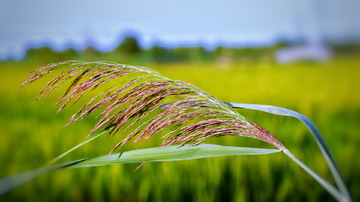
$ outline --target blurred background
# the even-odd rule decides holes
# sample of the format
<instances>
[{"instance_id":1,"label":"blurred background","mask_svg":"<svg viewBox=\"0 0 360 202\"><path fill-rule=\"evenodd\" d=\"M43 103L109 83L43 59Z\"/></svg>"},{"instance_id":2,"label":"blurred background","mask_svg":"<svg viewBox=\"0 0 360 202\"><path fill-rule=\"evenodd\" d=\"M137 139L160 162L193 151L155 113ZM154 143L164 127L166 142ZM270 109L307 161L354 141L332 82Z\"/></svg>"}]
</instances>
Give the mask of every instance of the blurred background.
<instances>
[{"instance_id":1,"label":"blurred background","mask_svg":"<svg viewBox=\"0 0 360 202\"><path fill-rule=\"evenodd\" d=\"M229 1L164 1L85 1L33 1L0 1L0 178L39 167L82 141L96 122L96 115L68 127L62 127L76 110L77 106L65 110L55 116L58 107L52 106L63 92L57 92L39 101L35 101L36 96L51 76L18 90L27 72L45 64L67 60L96 61L113 61L125 64L145 66L154 69L169 78L190 82L223 101L274 105L295 110L309 117L319 128L338 162L347 182L354 201L360 200L360 152L358 148L360 125L360 27L359 0L321 0ZM148 163L135 172L136 164L119 165L56 171L29 182L0 197L0 201L309 201L335 201L314 179L282 153L260 156L244 156L222 157L176 162ZM301 122L293 118L283 117L247 110L237 110L241 114L270 131L296 156L326 179L333 183L330 173L314 139ZM76 150L64 158L62 162L107 154L121 137L108 138L104 136ZM207 142L221 145L272 148L272 146L254 139L240 137L221 137ZM122 151L161 145L161 141L154 137L143 143L124 147Z\"/></svg>"}]
</instances>

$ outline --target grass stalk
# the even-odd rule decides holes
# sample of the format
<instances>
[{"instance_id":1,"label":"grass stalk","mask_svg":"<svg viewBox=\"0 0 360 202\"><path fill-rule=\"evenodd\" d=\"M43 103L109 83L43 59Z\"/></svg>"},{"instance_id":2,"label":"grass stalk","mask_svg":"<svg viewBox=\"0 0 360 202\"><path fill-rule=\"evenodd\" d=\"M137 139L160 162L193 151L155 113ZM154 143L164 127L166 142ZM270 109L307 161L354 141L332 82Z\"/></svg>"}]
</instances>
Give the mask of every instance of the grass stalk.
<instances>
[{"instance_id":1,"label":"grass stalk","mask_svg":"<svg viewBox=\"0 0 360 202\"><path fill-rule=\"evenodd\" d=\"M62 158L66 155L78 148L87 143L95 139L108 132L108 130L103 130L101 131L97 134L90 137L91 138L86 138L84 141L79 144L75 146L69 150L60 155L44 164L44 166L49 166L53 164Z\"/></svg>"},{"instance_id":2,"label":"grass stalk","mask_svg":"<svg viewBox=\"0 0 360 202\"><path fill-rule=\"evenodd\" d=\"M345 200L345 196L343 196L343 194L330 183L315 172L303 163L298 159L288 150L283 150L283 152L301 167L309 174L321 185L338 201L341 201L344 202L349 200Z\"/></svg>"}]
</instances>

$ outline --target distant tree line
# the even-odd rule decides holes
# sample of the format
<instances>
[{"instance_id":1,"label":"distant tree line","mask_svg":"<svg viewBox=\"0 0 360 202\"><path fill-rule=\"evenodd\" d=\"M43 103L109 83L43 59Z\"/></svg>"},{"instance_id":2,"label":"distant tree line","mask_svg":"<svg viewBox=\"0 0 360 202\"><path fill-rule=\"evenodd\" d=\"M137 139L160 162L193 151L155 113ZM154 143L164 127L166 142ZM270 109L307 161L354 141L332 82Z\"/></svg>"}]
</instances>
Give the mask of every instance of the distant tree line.
<instances>
[{"instance_id":1,"label":"distant tree line","mask_svg":"<svg viewBox=\"0 0 360 202\"><path fill-rule=\"evenodd\" d=\"M81 51L77 51L72 48L68 48L62 51L55 51L48 47L34 48L28 49L24 58L22 59L25 61L40 62L53 62L67 60L84 60L88 61L103 60L120 62L125 63L130 63L135 61L160 63L177 62L211 62L215 61L224 62L253 61L268 60L273 60L274 53L280 48L288 46L290 44L282 42L270 47L263 47L257 48L253 47L235 48L224 47L220 46L210 51L200 46L198 47L179 47L170 49L155 45L149 49L145 50L140 47L136 38L132 37L125 37L123 41L113 50L108 52L101 52L90 46ZM342 46L336 45L331 45L331 48L337 53L360 53L360 45L355 45Z\"/></svg>"}]
</instances>

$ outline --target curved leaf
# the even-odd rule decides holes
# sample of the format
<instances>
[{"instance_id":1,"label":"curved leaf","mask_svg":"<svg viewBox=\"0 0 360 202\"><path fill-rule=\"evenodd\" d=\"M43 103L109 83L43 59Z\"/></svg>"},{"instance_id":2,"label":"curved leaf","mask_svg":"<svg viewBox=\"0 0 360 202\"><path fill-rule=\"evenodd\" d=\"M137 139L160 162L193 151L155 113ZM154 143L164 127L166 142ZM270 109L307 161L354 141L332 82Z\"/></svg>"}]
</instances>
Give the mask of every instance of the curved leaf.
<instances>
[{"instance_id":1,"label":"curved leaf","mask_svg":"<svg viewBox=\"0 0 360 202\"><path fill-rule=\"evenodd\" d=\"M304 123L307 127L315 139L328 165L336 184L339 188L341 192L345 196L350 199L350 195L347 187L346 182L341 172L337 163L320 132L312 122L305 116L295 111L279 107L271 106L267 105L251 104L235 103L227 102L226 104L232 108L249 109L261 111L277 115L288 116L294 117L298 119Z\"/></svg>"},{"instance_id":2,"label":"curved leaf","mask_svg":"<svg viewBox=\"0 0 360 202\"><path fill-rule=\"evenodd\" d=\"M100 166L124 163L136 163L149 162L170 161L174 161L194 159L211 157L237 155L259 155L279 152L282 150L276 149L269 149L253 148L237 147L223 146L207 144L201 144L197 146L185 146L181 147L177 146L159 147L135 150L92 158L78 160L61 164L53 165L17 174L0 180L0 194L3 194L20 185L49 172L62 168L76 168L85 167Z\"/></svg>"}]
</instances>

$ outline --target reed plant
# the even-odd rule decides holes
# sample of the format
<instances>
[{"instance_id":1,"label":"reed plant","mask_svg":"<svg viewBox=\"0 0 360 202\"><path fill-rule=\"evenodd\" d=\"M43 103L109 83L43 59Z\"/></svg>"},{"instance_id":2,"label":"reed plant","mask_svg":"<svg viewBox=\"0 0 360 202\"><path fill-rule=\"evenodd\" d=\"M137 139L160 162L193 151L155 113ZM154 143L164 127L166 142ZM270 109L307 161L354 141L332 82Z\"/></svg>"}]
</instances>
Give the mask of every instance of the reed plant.
<instances>
[{"instance_id":1,"label":"reed plant","mask_svg":"<svg viewBox=\"0 0 360 202\"><path fill-rule=\"evenodd\" d=\"M68 151L50 161L44 167L12 176L0 180L0 193L6 193L13 188L47 172L66 167L74 168L125 163L140 163L140 167L147 162L184 160L208 157L234 155L256 155L282 152L298 164L317 181L338 201L352 201L344 179L332 155L320 133L312 122L301 114L287 109L272 106L222 102L192 84L182 81L168 79L157 72L145 67L125 65L109 62L89 62L67 61L45 65L29 73L30 77L20 87L31 83L55 71L62 71L48 82L38 95L37 99L41 99L54 91L65 87L63 96L55 104L60 106L58 113L67 106L76 104L82 96L88 99L69 120L66 125L72 124L83 119L92 114L97 114L98 121L93 128L87 135L85 140ZM313 135L325 159L334 178L336 187L324 179L299 160L272 134L257 124L244 118L232 108L242 108L258 110L278 115L291 116L299 119L305 124ZM61 164L54 163L77 148L105 134L110 138L115 135L125 136L126 132L129 133L110 150L108 155L92 158L83 159ZM204 140L228 135L255 138L273 145L277 149L248 148L201 144ZM117 149L129 142L135 143L147 140L160 132L164 133L160 147L114 153Z\"/></svg>"}]
</instances>

